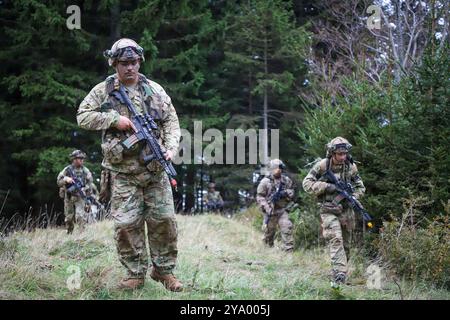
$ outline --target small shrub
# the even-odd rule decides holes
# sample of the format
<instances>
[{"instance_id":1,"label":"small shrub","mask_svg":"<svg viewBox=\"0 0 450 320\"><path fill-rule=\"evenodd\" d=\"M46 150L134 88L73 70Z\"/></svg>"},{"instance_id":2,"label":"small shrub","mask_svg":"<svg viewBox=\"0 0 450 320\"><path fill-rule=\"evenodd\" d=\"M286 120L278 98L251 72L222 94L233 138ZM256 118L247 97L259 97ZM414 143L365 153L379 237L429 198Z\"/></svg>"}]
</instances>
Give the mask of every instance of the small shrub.
<instances>
[{"instance_id":1,"label":"small shrub","mask_svg":"<svg viewBox=\"0 0 450 320\"><path fill-rule=\"evenodd\" d=\"M0 238L0 260L13 260L15 256L19 249L19 245L17 239Z\"/></svg>"},{"instance_id":2,"label":"small shrub","mask_svg":"<svg viewBox=\"0 0 450 320\"><path fill-rule=\"evenodd\" d=\"M314 206L312 207L307 207L303 210L299 209L299 208L291 212L289 216L294 225L294 231L293 229L295 248L309 248L320 245L324 245L324 241L320 233L320 219L317 210L314 210Z\"/></svg>"},{"instance_id":3,"label":"small shrub","mask_svg":"<svg viewBox=\"0 0 450 320\"><path fill-rule=\"evenodd\" d=\"M380 255L384 261L400 275L415 281L419 279L429 282L436 286L441 287L450 288L450 234L449 215L435 217L426 227L418 228L414 225L405 223L405 217L402 219L395 218L390 222L385 223L379 238L374 241Z\"/></svg>"},{"instance_id":4,"label":"small shrub","mask_svg":"<svg viewBox=\"0 0 450 320\"><path fill-rule=\"evenodd\" d=\"M259 230L261 230L262 225L263 221L263 214L257 205L252 205L243 212L236 215L235 216L236 220L246 221L250 223L251 225Z\"/></svg>"}]
</instances>

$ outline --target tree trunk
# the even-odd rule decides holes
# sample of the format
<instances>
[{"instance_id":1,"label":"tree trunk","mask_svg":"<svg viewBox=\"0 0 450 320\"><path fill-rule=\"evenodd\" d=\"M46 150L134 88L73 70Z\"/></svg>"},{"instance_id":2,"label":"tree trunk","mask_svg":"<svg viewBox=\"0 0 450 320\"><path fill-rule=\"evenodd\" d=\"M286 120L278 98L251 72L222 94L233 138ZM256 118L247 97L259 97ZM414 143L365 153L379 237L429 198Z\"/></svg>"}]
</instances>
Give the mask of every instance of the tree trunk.
<instances>
[{"instance_id":1,"label":"tree trunk","mask_svg":"<svg viewBox=\"0 0 450 320\"><path fill-rule=\"evenodd\" d=\"M251 115L253 112L253 106L252 91L253 85L252 72L250 69L249 76L248 86L249 88L249 93L248 100L249 98L248 105L248 113Z\"/></svg>"},{"instance_id":2,"label":"tree trunk","mask_svg":"<svg viewBox=\"0 0 450 320\"><path fill-rule=\"evenodd\" d=\"M110 11L111 16L110 25L110 35L111 39L113 42L117 40L121 37L121 33L120 14L120 1L117 1L111 6Z\"/></svg>"},{"instance_id":3,"label":"tree trunk","mask_svg":"<svg viewBox=\"0 0 450 320\"><path fill-rule=\"evenodd\" d=\"M194 208L195 204L195 189L194 191L195 185L195 174L196 170L194 165L189 165L187 168L186 177L185 202L185 206L184 210L186 213L190 213L192 208Z\"/></svg>"},{"instance_id":4,"label":"tree trunk","mask_svg":"<svg viewBox=\"0 0 450 320\"><path fill-rule=\"evenodd\" d=\"M263 157L264 164L268 164L268 97L267 88L265 85L264 90L263 112L263 127L264 131L263 146L264 150ZM264 69L265 77L263 78L267 79L268 75L268 53L267 42L267 38L266 36L264 43Z\"/></svg>"}]
</instances>

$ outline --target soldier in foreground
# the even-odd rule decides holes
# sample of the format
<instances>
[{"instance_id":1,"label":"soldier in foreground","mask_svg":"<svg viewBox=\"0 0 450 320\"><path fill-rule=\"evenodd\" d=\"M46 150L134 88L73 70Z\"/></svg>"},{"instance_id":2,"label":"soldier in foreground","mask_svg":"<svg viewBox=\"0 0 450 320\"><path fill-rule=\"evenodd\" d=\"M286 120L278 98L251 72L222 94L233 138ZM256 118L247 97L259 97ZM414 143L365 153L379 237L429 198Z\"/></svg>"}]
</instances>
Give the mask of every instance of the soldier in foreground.
<instances>
[{"instance_id":1,"label":"soldier in foreground","mask_svg":"<svg viewBox=\"0 0 450 320\"><path fill-rule=\"evenodd\" d=\"M333 285L345 284L348 271L348 262L354 229L355 229L355 214L351 207L341 198L335 184L329 182L324 177L328 169L340 181L351 184L354 189L353 196L357 199L361 197L365 191L365 187L358 173L357 167L349 154L352 145L347 140L341 137L336 137L327 144L327 153L326 158L315 164L303 181L303 187L305 191L316 196L319 201L319 209L323 236L329 247L329 252L331 260Z\"/></svg>"},{"instance_id":2,"label":"soldier in foreground","mask_svg":"<svg viewBox=\"0 0 450 320\"><path fill-rule=\"evenodd\" d=\"M75 150L70 154L71 164L67 166L58 174L57 183L60 189L60 197L64 199L64 208L65 222L68 234L73 232L75 223L77 223L83 228L88 221L89 215L91 208L84 198L92 193L93 180L92 175L88 168L84 166L84 161L86 154L79 150ZM81 191L75 188L75 179L80 183Z\"/></svg>"},{"instance_id":3,"label":"soldier in foreground","mask_svg":"<svg viewBox=\"0 0 450 320\"><path fill-rule=\"evenodd\" d=\"M275 159L270 161L268 168L270 170L268 175L262 179L257 188L257 202L264 215L264 235L263 239L264 243L271 247L274 245L274 238L277 225L279 225L283 243L283 250L287 252L292 252L294 247L294 242L292 233L293 225L288 216L289 212L288 208L293 204L294 192L291 179L287 176L282 174L285 167L284 163L280 159Z\"/></svg>"},{"instance_id":4,"label":"soldier in foreground","mask_svg":"<svg viewBox=\"0 0 450 320\"><path fill-rule=\"evenodd\" d=\"M220 192L215 190L215 183L212 182L208 184L208 191L203 200L206 204L207 210L215 212L220 212L223 210L224 202L220 194Z\"/></svg>"},{"instance_id":5,"label":"soldier in foreground","mask_svg":"<svg viewBox=\"0 0 450 320\"><path fill-rule=\"evenodd\" d=\"M131 39L120 39L104 54L108 59L109 65L115 68L116 73L94 87L78 107L77 120L80 127L90 130L102 130L102 150L104 157L102 166L111 176L104 181L111 181L111 211L115 224L115 238L120 262L124 265L128 273L127 277L121 280L119 287L125 289L135 289L143 286L148 266L145 232L145 224L148 231L148 239L152 264L151 276L153 280L162 282L167 289L173 291L182 291L182 284L173 274L177 258L177 226L175 216L172 191L168 176L159 162L154 160L148 161L149 146L141 141L127 145L128 139L137 131L136 126L131 120L130 106L119 99L117 93L123 91L139 114L152 119L156 124L152 132L158 139L159 145L164 152L165 161L170 161L176 153L179 146L180 130L177 114L169 96L160 85L139 73L140 64L144 61L144 49Z\"/></svg>"}]
</instances>

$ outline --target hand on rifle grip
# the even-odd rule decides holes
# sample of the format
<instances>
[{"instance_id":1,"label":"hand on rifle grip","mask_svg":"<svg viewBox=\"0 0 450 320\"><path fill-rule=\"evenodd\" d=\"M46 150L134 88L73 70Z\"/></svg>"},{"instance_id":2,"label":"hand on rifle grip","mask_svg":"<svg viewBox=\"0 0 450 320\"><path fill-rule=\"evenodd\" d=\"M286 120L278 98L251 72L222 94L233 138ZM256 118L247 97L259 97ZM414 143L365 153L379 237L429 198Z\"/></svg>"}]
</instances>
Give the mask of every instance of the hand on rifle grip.
<instances>
[{"instance_id":1,"label":"hand on rifle grip","mask_svg":"<svg viewBox=\"0 0 450 320\"><path fill-rule=\"evenodd\" d=\"M64 182L67 184L72 184L74 182L72 178L67 176L65 177L64 178Z\"/></svg>"},{"instance_id":2,"label":"hand on rifle grip","mask_svg":"<svg viewBox=\"0 0 450 320\"><path fill-rule=\"evenodd\" d=\"M170 181L171 186L175 189L176 192L177 190L177 182L176 180L172 178Z\"/></svg>"},{"instance_id":3,"label":"hand on rifle grip","mask_svg":"<svg viewBox=\"0 0 450 320\"><path fill-rule=\"evenodd\" d=\"M131 120L124 116L120 116L119 120L116 126L116 128L122 131L125 131L131 129L135 131L133 132L137 132L137 130Z\"/></svg>"}]
</instances>

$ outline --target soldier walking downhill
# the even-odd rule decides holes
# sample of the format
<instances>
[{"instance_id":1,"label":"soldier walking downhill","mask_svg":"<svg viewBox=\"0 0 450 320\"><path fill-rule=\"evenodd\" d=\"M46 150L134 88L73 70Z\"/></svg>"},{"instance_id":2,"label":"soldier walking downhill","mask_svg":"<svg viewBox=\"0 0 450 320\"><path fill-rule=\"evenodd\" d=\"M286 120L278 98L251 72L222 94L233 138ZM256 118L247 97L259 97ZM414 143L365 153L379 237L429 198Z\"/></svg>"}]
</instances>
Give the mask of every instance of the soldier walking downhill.
<instances>
[{"instance_id":1,"label":"soldier walking downhill","mask_svg":"<svg viewBox=\"0 0 450 320\"><path fill-rule=\"evenodd\" d=\"M220 192L215 190L215 183L211 182L208 185L208 189L207 193L204 197L203 200L206 205L207 210L214 212L220 212L222 211L224 206L224 202Z\"/></svg>"},{"instance_id":2,"label":"soldier walking downhill","mask_svg":"<svg viewBox=\"0 0 450 320\"><path fill-rule=\"evenodd\" d=\"M339 197L335 185L322 179L326 171L330 169L337 179L349 183L353 186L354 190L353 196L357 199L361 197L365 192L365 188L363 182L358 173L357 167L348 153L352 147L348 140L341 137L336 137L327 144L327 153L326 158L315 164L303 181L303 187L305 191L316 196L319 201L319 209L323 236L328 245L332 269L331 274L333 286L345 283L347 278L348 270L348 262L352 240L355 227L355 213L349 205Z\"/></svg>"},{"instance_id":3,"label":"soldier walking downhill","mask_svg":"<svg viewBox=\"0 0 450 320\"><path fill-rule=\"evenodd\" d=\"M270 161L268 168L270 170L267 176L262 179L257 188L257 202L264 215L264 235L263 240L265 244L271 247L274 245L274 239L277 226L279 224L283 243L283 250L287 252L292 252L294 247L293 233L293 225L288 216L289 212L288 208L293 205L294 191L292 181L288 176L281 174L285 167L284 163L280 159L275 159ZM274 203L273 198L277 191L279 192L279 200Z\"/></svg>"},{"instance_id":4,"label":"soldier walking downhill","mask_svg":"<svg viewBox=\"0 0 450 320\"><path fill-rule=\"evenodd\" d=\"M180 132L179 121L171 99L160 85L139 73L139 68L144 59L144 50L133 40L124 38L115 42L110 50L104 51L110 66L115 68L116 73L106 78L106 80L96 85L80 104L77 115L77 120L80 127L90 130L102 130L102 150L104 157L102 167L110 172L111 190L111 213L114 219L116 244L120 262L124 265L129 275L120 281L119 288L134 289L143 286L148 266L145 232L145 225L148 231L148 240L152 265L151 278L164 284L167 289L173 291L182 291L182 284L173 274L177 259L177 225L175 216L172 191L169 179L158 161L153 160L147 166L142 157L150 152L148 147L138 143L126 150L121 142L134 133L134 127L127 107L110 94L122 86L138 111L152 116L158 128L153 131L164 151L166 160L171 160L179 148Z\"/></svg>"},{"instance_id":5,"label":"soldier walking downhill","mask_svg":"<svg viewBox=\"0 0 450 320\"><path fill-rule=\"evenodd\" d=\"M89 222L89 214L91 209L77 191L69 192L69 188L74 184L74 177L81 181L83 191L86 195L90 195L94 186L92 175L88 168L84 166L84 161L86 154L79 150L75 150L69 155L72 163L64 168L57 176L57 184L60 188L60 197L64 199L64 208L65 222L68 234L72 233L76 222L79 226L83 228L85 224Z\"/></svg>"}]
</instances>

